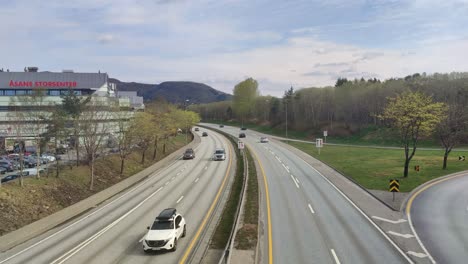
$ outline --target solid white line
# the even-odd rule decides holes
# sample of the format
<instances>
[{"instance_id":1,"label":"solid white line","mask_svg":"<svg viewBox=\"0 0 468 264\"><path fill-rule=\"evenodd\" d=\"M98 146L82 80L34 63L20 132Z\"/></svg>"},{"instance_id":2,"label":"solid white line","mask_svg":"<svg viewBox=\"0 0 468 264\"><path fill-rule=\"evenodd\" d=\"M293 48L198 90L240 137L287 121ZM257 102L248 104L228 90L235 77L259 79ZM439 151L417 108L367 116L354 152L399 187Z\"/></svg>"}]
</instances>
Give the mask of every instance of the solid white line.
<instances>
[{"instance_id":1,"label":"solid white line","mask_svg":"<svg viewBox=\"0 0 468 264\"><path fill-rule=\"evenodd\" d=\"M37 246L50 239L56 236L78 224L94 215L108 207L136 190L147 183L147 182L151 180L150 176L144 181L139 184L132 189L113 200L107 204L106 204L95 211L87 215L73 223L58 231L48 236L28 247L3 260L1 262L0 260L0 264L4 263L27 251L28 251L32 248ZM160 171L157 174L162 173L178 162L178 160L174 160L171 164L164 168Z\"/></svg>"},{"instance_id":2,"label":"solid white line","mask_svg":"<svg viewBox=\"0 0 468 264\"><path fill-rule=\"evenodd\" d=\"M412 232L415 236L415 237L422 249L428 257L431 262L431 263L435 264L436 263L435 261L426 248L420 239L418 235L415 230L411 220L411 213L408 213L407 216L409 225Z\"/></svg>"},{"instance_id":3,"label":"solid white line","mask_svg":"<svg viewBox=\"0 0 468 264\"><path fill-rule=\"evenodd\" d=\"M315 212L310 204L308 204L308 206L312 214L315 214Z\"/></svg>"},{"instance_id":4,"label":"solid white line","mask_svg":"<svg viewBox=\"0 0 468 264\"><path fill-rule=\"evenodd\" d=\"M106 232L136 210L137 209L144 203L155 195L164 188L160 187L159 189L154 192L138 204L125 214L101 230L97 233L81 243L64 254L52 262L51 264L57 263L59 264L63 263L77 253L82 249L98 238L103 234Z\"/></svg>"},{"instance_id":5,"label":"solid white line","mask_svg":"<svg viewBox=\"0 0 468 264\"><path fill-rule=\"evenodd\" d=\"M331 249L331 252L334 258L336 264L340 264L340 262L334 250L335 249Z\"/></svg>"},{"instance_id":6,"label":"solid white line","mask_svg":"<svg viewBox=\"0 0 468 264\"><path fill-rule=\"evenodd\" d=\"M199 178L196 178L195 183L199 181Z\"/></svg>"},{"instance_id":7,"label":"solid white line","mask_svg":"<svg viewBox=\"0 0 468 264\"><path fill-rule=\"evenodd\" d=\"M411 234L402 234L392 231L388 231L387 233L392 235L401 237L406 238L412 238L415 236Z\"/></svg>"},{"instance_id":8,"label":"solid white line","mask_svg":"<svg viewBox=\"0 0 468 264\"><path fill-rule=\"evenodd\" d=\"M281 163L281 159L277 156L274 157Z\"/></svg>"},{"instance_id":9,"label":"solid white line","mask_svg":"<svg viewBox=\"0 0 468 264\"><path fill-rule=\"evenodd\" d=\"M375 219L386 222L394 224L398 224L400 223L407 222L407 220L403 219L399 219L395 221L394 220L390 220L385 218L383 218L376 216L372 216L373 219Z\"/></svg>"},{"instance_id":10,"label":"solid white line","mask_svg":"<svg viewBox=\"0 0 468 264\"><path fill-rule=\"evenodd\" d=\"M420 258L428 257L429 256L423 253L419 253L411 251L408 251L407 254Z\"/></svg>"},{"instance_id":11,"label":"solid white line","mask_svg":"<svg viewBox=\"0 0 468 264\"><path fill-rule=\"evenodd\" d=\"M297 177L295 177L296 180L299 185L300 183Z\"/></svg>"},{"instance_id":12,"label":"solid white line","mask_svg":"<svg viewBox=\"0 0 468 264\"><path fill-rule=\"evenodd\" d=\"M378 227L376 223L369 218L357 205L338 188L326 177L301 157L299 155L295 155L304 161L307 166L308 166L316 172L326 181L340 194L362 215L381 233L398 252L409 262L407 263L415 263L406 255L393 241L382 229Z\"/></svg>"},{"instance_id":13,"label":"solid white line","mask_svg":"<svg viewBox=\"0 0 468 264\"><path fill-rule=\"evenodd\" d=\"M178 204L184 197L185 196L181 196L177 201L176 204Z\"/></svg>"}]
</instances>

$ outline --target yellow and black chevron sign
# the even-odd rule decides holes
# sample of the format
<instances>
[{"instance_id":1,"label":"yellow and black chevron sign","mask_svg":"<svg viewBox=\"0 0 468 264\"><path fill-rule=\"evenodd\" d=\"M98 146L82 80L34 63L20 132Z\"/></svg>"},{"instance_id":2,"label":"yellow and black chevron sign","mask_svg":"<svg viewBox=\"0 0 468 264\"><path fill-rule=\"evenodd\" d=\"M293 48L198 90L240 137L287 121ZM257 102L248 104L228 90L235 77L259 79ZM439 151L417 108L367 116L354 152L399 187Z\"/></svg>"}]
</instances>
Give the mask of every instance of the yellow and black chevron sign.
<instances>
[{"instance_id":1,"label":"yellow and black chevron sign","mask_svg":"<svg viewBox=\"0 0 468 264\"><path fill-rule=\"evenodd\" d=\"M399 185L399 180L394 179L390 179L392 180L389 180L389 191L392 192L399 192L399 188L400 184Z\"/></svg>"}]
</instances>

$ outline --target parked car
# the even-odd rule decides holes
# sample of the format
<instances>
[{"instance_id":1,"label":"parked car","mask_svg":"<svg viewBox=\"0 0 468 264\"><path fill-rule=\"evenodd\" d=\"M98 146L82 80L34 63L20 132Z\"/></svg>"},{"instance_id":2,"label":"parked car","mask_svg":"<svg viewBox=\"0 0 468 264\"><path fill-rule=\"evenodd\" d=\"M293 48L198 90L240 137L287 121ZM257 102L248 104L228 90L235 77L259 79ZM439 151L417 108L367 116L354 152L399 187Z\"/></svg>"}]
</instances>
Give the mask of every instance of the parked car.
<instances>
[{"instance_id":1,"label":"parked car","mask_svg":"<svg viewBox=\"0 0 468 264\"><path fill-rule=\"evenodd\" d=\"M48 159L49 162L52 162L56 160L55 156L51 154L44 153L40 156L43 158Z\"/></svg>"},{"instance_id":2,"label":"parked car","mask_svg":"<svg viewBox=\"0 0 468 264\"><path fill-rule=\"evenodd\" d=\"M246 136L246 134L244 133L240 133L239 136L239 138L245 138Z\"/></svg>"},{"instance_id":3,"label":"parked car","mask_svg":"<svg viewBox=\"0 0 468 264\"><path fill-rule=\"evenodd\" d=\"M261 137L260 140L261 143L268 143L269 141L270 140L266 137Z\"/></svg>"},{"instance_id":4,"label":"parked car","mask_svg":"<svg viewBox=\"0 0 468 264\"><path fill-rule=\"evenodd\" d=\"M203 132L202 135L204 137L208 136L207 132Z\"/></svg>"},{"instance_id":5,"label":"parked car","mask_svg":"<svg viewBox=\"0 0 468 264\"><path fill-rule=\"evenodd\" d=\"M7 170L6 168L2 167L0 167L0 174L6 174Z\"/></svg>"},{"instance_id":6,"label":"parked car","mask_svg":"<svg viewBox=\"0 0 468 264\"><path fill-rule=\"evenodd\" d=\"M187 148L189 149L186 149L183 155L183 158L184 160L189 159L194 159L195 157L195 153L193 149L191 148Z\"/></svg>"},{"instance_id":7,"label":"parked car","mask_svg":"<svg viewBox=\"0 0 468 264\"><path fill-rule=\"evenodd\" d=\"M0 167L6 168L7 172L11 172L15 170L15 167L14 166L10 161L0 160Z\"/></svg>"},{"instance_id":8,"label":"parked car","mask_svg":"<svg viewBox=\"0 0 468 264\"><path fill-rule=\"evenodd\" d=\"M4 183L15 179L19 176L14 174L13 175L9 175L4 177L1 179L1 183Z\"/></svg>"},{"instance_id":9,"label":"parked car","mask_svg":"<svg viewBox=\"0 0 468 264\"><path fill-rule=\"evenodd\" d=\"M224 149L222 148L217 148L215 151L215 152L213 156L213 160L217 161L220 160L225 160L226 158L226 154Z\"/></svg>"},{"instance_id":10,"label":"parked car","mask_svg":"<svg viewBox=\"0 0 468 264\"><path fill-rule=\"evenodd\" d=\"M32 168L37 166L37 159L34 158L30 156L26 156L27 157L24 157L23 161L24 163L24 167L27 167Z\"/></svg>"},{"instance_id":11,"label":"parked car","mask_svg":"<svg viewBox=\"0 0 468 264\"><path fill-rule=\"evenodd\" d=\"M177 212L175 208L167 208L169 209L164 209L154 221L151 226L147 227L148 231L144 238L142 243L144 252L149 252L155 250L167 250L176 251L177 247L177 241L182 237L186 237L186 223L184 218Z\"/></svg>"}]
</instances>

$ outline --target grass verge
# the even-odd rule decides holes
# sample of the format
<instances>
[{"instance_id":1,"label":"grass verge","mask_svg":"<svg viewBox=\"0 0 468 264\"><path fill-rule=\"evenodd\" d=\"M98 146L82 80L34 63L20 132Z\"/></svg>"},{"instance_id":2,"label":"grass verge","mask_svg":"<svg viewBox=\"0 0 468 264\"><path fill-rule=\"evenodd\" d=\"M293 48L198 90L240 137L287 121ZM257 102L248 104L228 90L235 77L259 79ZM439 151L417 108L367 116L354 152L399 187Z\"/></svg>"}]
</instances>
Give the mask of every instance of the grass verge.
<instances>
[{"instance_id":1,"label":"grass verge","mask_svg":"<svg viewBox=\"0 0 468 264\"><path fill-rule=\"evenodd\" d=\"M220 219L213 235L211 241L210 247L214 249L224 249L229 239L233 226L235 223L235 217L237 210L242 189L244 179L243 175L244 169L244 163L239 151L237 147L237 144L233 137L221 131L216 131L227 137L233 146L237 158L236 169L234 179L229 196L224 208Z\"/></svg>"},{"instance_id":2,"label":"grass verge","mask_svg":"<svg viewBox=\"0 0 468 264\"><path fill-rule=\"evenodd\" d=\"M258 232L258 219L259 201L258 184L257 173L254 161L248 148L246 148L245 152L247 156L248 166L248 171L249 175L246 193L246 198L243 211L244 216L243 221L243 225L238 231L236 237L236 241L235 248L244 250L255 249L257 244Z\"/></svg>"},{"instance_id":3,"label":"grass verge","mask_svg":"<svg viewBox=\"0 0 468 264\"><path fill-rule=\"evenodd\" d=\"M343 174L351 178L364 187L368 189L383 190L388 190L388 183L389 179L400 179L400 192L408 192L412 190L423 183L438 177L460 171L468 170L468 162L458 161L458 155L466 155L466 152L456 151L452 151L448 159L448 169L442 170L443 154L443 150L431 150L417 151L410 164L409 173L407 178L402 177L403 173L404 159L404 154L403 150L393 149L381 149L357 147L339 146L327 146L321 149L320 156L314 144L294 142L289 142L289 144L324 162ZM416 172L413 167L420 164L420 171Z\"/></svg>"}]
</instances>

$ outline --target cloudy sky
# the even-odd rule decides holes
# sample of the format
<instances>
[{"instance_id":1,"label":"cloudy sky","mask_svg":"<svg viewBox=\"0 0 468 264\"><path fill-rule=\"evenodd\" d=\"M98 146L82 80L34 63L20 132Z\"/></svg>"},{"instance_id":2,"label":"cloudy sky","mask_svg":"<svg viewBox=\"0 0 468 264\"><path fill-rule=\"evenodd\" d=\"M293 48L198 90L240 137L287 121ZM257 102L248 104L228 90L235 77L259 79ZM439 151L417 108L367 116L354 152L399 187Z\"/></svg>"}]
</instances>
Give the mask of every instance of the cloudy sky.
<instances>
[{"instance_id":1,"label":"cloudy sky","mask_svg":"<svg viewBox=\"0 0 468 264\"><path fill-rule=\"evenodd\" d=\"M355 78L379 78L402 77L417 72L435 72L468 71L468 0L374 0L306 0L302 1L228 0L88 0L79 1L0 0L0 68L20 71L26 66L38 66L40 70L59 71L63 69L73 69L80 72L107 72L110 76L126 81L157 83L170 80L187 80L205 83L225 92L231 92L234 85L248 76L259 80L261 93L280 96L292 84L295 88L332 85L338 77Z\"/></svg>"}]
</instances>

